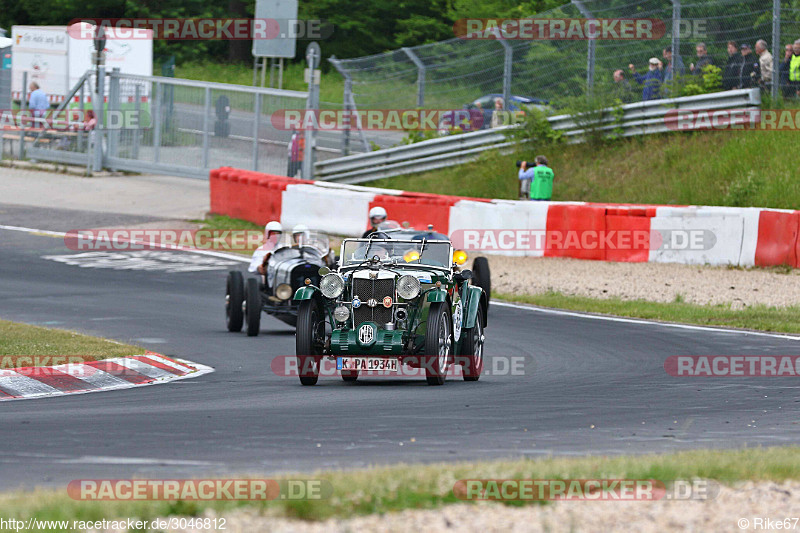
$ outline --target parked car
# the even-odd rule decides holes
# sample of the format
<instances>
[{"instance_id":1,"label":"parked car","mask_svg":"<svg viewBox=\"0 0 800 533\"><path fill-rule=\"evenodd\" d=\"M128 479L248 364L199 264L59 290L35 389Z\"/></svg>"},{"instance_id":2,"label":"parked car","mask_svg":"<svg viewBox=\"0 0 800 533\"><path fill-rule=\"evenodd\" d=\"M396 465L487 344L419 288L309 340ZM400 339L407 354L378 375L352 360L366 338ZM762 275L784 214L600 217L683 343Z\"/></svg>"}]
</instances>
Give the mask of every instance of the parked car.
<instances>
[{"instance_id":1,"label":"parked car","mask_svg":"<svg viewBox=\"0 0 800 533\"><path fill-rule=\"evenodd\" d=\"M490 93L474 100L463 106L463 110L457 111L449 111L444 113L439 123L439 135L448 135L455 131L462 132L477 131L483 129L490 128L492 114L494 110L494 103L496 98L503 98L503 94L495 93ZM544 111L548 111L549 101L537 98L516 95L512 95L506 107L508 111L514 112L522 110L523 106L532 106Z\"/></svg>"}]
</instances>

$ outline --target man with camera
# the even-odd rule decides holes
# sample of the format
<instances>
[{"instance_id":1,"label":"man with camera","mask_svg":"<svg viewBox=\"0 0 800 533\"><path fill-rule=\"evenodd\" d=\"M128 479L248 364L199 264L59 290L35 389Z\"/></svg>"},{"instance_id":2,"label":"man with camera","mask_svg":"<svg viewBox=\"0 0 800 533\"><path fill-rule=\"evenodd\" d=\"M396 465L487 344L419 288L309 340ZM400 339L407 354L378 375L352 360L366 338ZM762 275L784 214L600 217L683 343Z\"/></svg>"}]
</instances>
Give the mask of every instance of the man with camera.
<instances>
[{"instance_id":1,"label":"man with camera","mask_svg":"<svg viewBox=\"0 0 800 533\"><path fill-rule=\"evenodd\" d=\"M554 176L553 170L548 167L548 162L545 156L539 155L534 160L535 164L532 168L528 168L528 161L517 161L516 164L520 169L518 175L521 185L520 199L528 199L536 201L551 201Z\"/></svg>"}]
</instances>

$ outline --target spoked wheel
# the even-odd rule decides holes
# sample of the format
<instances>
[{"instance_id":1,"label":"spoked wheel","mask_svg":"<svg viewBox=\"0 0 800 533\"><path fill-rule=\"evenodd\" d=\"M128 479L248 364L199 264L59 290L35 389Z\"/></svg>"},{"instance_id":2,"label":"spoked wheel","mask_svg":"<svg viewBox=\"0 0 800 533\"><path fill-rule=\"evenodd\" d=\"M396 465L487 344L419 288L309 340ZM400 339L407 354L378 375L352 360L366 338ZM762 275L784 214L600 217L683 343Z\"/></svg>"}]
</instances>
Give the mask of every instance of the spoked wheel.
<instances>
[{"instance_id":1,"label":"spoked wheel","mask_svg":"<svg viewBox=\"0 0 800 533\"><path fill-rule=\"evenodd\" d=\"M317 300L303 300L299 306L296 333L296 352L299 377L302 385L308 386L317 384L319 374L319 368L325 343L325 320Z\"/></svg>"},{"instance_id":2,"label":"spoked wheel","mask_svg":"<svg viewBox=\"0 0 800 533\"><path fill-rule=\"evenodd\" d=\"M226 323L227 329L231 332L237 332L241 331L243 323L243 311L242 307L244 295L244 286L242 272L234 271L230 271L227 278L225 304Z\"/></svg>"},{"instance_id":3,"label":"spoked wheel","mask_svg":"<svg viewBox=\"0 0 800 533\"><path fill-rule=\"evenodd\" d=\"M425 339L426 378L428 385L440 385L444 384L451 357L453 344L451 318L448 306L445 302L431 304L428 315Z\"/></svg>"},{"instance_id":4,"label":"spoked wheel","mask_svg":"<svg viewBox=\"0 0 800 533\"><path fill-rule=\"evenodd\" d=\"M477 257L473 262L472 270L474 278L474 285L481 287L486 295L486 302L487 310L490 301L491 291L491 278L488 260L484 257Z\"/></svg>"},{"instance_id":5,"label":"spoked wheel","mask_svg":"<svg viewBox=\"0 0 800 533\"><path fill-rule=\"evenodd\" d=\"M471 328L464 330L465 337L462 346L462 354L461 359L463 378L466 381L476 381L479 379L483 369L484 329L485 321L483 308L479 306L475 326Z\"/></svg>"},{"instance_id":6,"label":"spoked wheel","mask_svg":"<svg viewBox=\"0 0 800 533\"><path fill-rule=\"evenodd\" d=\"M249 278L246 283L245 290L245 315L247 326L247 336L258 336L260 329L260 323L262 306L261 295L259 290L258 281L254 278Z\"/></svg>"}]
</instances>

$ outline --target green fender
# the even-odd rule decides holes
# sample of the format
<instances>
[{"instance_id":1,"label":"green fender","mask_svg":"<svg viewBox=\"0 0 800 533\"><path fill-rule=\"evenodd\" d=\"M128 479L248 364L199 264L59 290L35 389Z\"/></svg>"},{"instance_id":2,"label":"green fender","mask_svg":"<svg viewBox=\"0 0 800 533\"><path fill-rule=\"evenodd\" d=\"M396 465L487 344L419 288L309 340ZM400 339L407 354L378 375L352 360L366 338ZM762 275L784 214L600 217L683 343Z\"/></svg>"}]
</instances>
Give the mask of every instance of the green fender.
<instances>
[{"instance_id":1,"label":"green fender","mask_svg":"<svg viewBox=\"0 0 800 533\"><path fill-rule=\"evenodd\" d=\"M312 299L316 292L320 291L315 287L309 286L305 286L298 289L294 295L293 300L297 301L306 300Z\"/></svg>"},{"instance_id":2,"label":"green fender","mask_svg":"<svg viewBox=\"0 0 800 533\"><path fill-rule=\"evenodd\" d=\"M447 293L446 289L443 288L439 289L433 289L428 292L427 296L427 300L429 303L446 302L447 298Z\"/></svg>"},{"instance_id":3,"label":"green fender","mask_svg":"<svg viewBox=\"0 0 800 533\"><path fill-rule=\"evenodd\" d=\"M480 287L474 286L469 286L468 301L465 309L464 328L468 329L475 326L478 313L479 307L483 306L484 314L486 310L485 301L485 295Z\"/></svg>"}]
</instances>

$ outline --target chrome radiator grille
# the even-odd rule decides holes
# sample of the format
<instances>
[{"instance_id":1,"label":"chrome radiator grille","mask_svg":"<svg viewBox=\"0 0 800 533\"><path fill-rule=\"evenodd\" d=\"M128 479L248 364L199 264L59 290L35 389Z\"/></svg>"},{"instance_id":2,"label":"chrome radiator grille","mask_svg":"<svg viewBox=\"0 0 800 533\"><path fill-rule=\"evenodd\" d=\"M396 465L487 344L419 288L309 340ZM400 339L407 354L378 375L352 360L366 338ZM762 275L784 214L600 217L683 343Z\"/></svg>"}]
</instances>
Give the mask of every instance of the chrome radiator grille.
<instances>
[{"instance_id":1,"label":"chrome radiator grille","mask_svg":"<svg viewBox=\"0 0 800 533\"><path fill-rule=\"evenodd\" d=\"M356 327L366 321L371 321L381 325L392 321L393 317L393 307L387 308L383 306L383 299L388 295L394 302L394 279L353 279L353 295L358 297L361 301L361 306L353 310L354 323ZM368 300L373 299L378 303L374 308L368 307Z\"/></svg>"}]
</instances>

